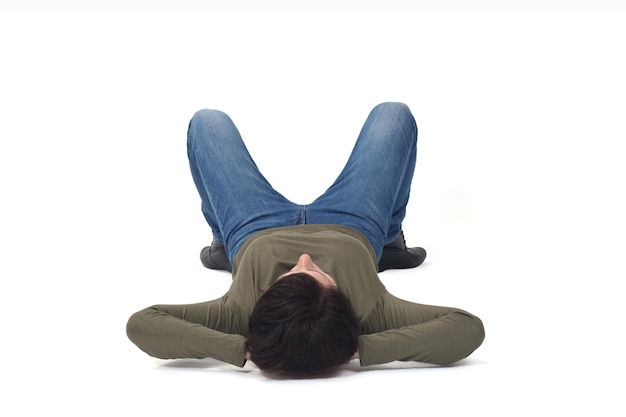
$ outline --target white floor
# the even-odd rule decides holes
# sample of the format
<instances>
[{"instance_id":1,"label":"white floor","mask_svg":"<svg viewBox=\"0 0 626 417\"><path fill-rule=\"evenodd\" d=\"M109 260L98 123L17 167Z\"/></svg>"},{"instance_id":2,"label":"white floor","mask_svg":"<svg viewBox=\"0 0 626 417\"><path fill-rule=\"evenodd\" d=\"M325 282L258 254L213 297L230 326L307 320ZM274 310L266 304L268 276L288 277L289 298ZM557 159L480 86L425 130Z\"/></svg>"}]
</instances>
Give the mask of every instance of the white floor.
<instances>
[{"instance_id":1,"label":"white floor","mask_svg":"<svg viewBox=\"0 0 626 417\"><path fill-rule=\"evenodd\" d=\"M622 312L626 223L624 219L626 57L623 52L626 24L624 13L573 12L332 14L99 13L89 14L0 13L0 92L0 131L2 332L2 415L136 415L165 416L217 412L224 404L240 416L257 412L278 415L360 414L485 415L623 415L624 331ZM151 304L201 301L222 295L229 286L230 275L202 268L197 253L210 239L186 163L186 126L194 111L206 106L231 113L257 163L273 185L296 202L306 203L325 190L342 168L368 111L380 101L403 101L411 107L420 127L417 168L405 228L408 244L425 246L429 253L427 262L416 270L384 272L381 278L391 293L417 302L463 307L483 318L488 335L483 346L457 366L441 368L397 363L365 369L354 362L329 378L298 380L271 379L250 365L240 369L211 360L166 362L149 358L127 340L124 327L129 314Z\"/></svg>"}]
</instances>

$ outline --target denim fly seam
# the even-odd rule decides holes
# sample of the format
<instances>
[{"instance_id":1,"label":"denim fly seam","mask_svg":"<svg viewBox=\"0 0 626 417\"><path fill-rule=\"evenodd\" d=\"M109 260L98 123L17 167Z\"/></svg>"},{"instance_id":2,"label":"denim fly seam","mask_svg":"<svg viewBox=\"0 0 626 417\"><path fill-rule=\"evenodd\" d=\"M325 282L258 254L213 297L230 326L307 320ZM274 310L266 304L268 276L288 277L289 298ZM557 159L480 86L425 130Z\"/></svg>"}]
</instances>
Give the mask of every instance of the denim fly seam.
<instances>
[{"instance_id":1,"label":"denim fly seam","mask_svg":"<svg viewBox=\"0 0 626 417\"><path fill-rule=\"evenodd\" d=\"M300 216L298 220L299 221L301 225L307 224L306 221L306 211L307 205L301 205L301 209Z\"/></svg>"}]
</instances>

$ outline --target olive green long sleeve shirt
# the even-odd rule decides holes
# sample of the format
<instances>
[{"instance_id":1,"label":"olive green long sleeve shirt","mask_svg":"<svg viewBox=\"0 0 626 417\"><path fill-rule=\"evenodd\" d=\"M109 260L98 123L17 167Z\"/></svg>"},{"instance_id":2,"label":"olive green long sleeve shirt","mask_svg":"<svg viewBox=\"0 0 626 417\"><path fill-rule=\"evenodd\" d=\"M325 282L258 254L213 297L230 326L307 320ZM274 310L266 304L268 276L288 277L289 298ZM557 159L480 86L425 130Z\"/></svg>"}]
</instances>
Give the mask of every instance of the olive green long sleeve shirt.
<instances>
[{"instance_id":1,"label":"olive green long sleeve shirt","mask_svg":"<svg viewBox=\"0 0 626 417\"><path fill-rule=\"evenodd\" d=\"M301 225L263 230L250 237L240 249L233 266L233 282L225 296L207 302L183 305L155 305L133 314L127 324L127 336L141 349L152 356L165 359L210 357L238 366L245 366L245 345L248 328L248 318L261 294L281 275L289 271L303 253L309 254L316 264L334 278L340 291L347 296L360 323L359 356L363 366L399 361L415 361L436 364L450 364L466 357L482 344L484 337L484 329L481 320L468 312L454 308L423 305L399 299L388 292L378 277L377 262L373 249L364 235L352 228L338 225Z\"/></svg>"}]
</instances>

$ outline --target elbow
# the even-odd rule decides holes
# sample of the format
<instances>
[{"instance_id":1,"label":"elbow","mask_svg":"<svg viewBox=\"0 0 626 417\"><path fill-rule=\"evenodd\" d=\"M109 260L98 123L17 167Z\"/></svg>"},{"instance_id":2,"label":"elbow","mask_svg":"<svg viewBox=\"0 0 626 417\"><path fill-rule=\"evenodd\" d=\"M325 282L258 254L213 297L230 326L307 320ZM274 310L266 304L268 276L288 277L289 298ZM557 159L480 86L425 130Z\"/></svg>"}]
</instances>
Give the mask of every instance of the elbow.
<instances>
[{"instance_id":1,"label":"elbow","mask_svg":"<svg viewBox=\"0 0 626 417\"><path fill-rule=\"evenodd\" d=\"M481 346L484 341L485 337L485 329L482 320L477 317L474 317L474 333L473 331L474 339L474 343L475 347L474 350Z\"/></svg>"},{"instance_id":2,"label":"elbow","mask_svg":"<svg viewBox=\"0 0 626 417\"><path fill-rule=\"evenodd\" d=\"M142 312L137 312L132 315L128 320L126 326L126 334L130 341L136 344L141 334L142 329L141 320L142 322L141 315Z\"/></svg>"},{"instance_id":3,"label":"elbow","mask_svg":"<svg viewBox=\"0 0 626 417\"><path fill-rule=\"evenodd\" d=\"M155 337L155 330L153 321L151 319L156 310L152 307L150 307L139 311L130 316L126 325L126 332L128 339L143 351L153 356L148 347L154 343Z\"/></svg>"},{"instance_id":4,"label":"elbow","mask_svg":"<svg viewBox=\"0 0 626 417\"><path fill-rule=\"evenodd\" d=\"M477 349L481 346L485 338L485 329L482 320L475 316L464 311L458 311L454 314L459 322L454 334L450 334L450 338L446 340L440 347L439 353L435 360L428 361L431 363L444 366L451 365L468 357Z\"/></svg>"},{"instance_id":5,"label":"elbow","mask_svg":"<svg viewBox=\"0 0 626 417\"><path fill-rule=\"evenodd\" d=\"M477 349L481 346L485 338L485 328L481 319L473 315L464 312L463 314L466 315L467 319L466 325L464 326L462 342L460 343L459 356L454 362L468 357Z\"/></svg>"}]
</instances>

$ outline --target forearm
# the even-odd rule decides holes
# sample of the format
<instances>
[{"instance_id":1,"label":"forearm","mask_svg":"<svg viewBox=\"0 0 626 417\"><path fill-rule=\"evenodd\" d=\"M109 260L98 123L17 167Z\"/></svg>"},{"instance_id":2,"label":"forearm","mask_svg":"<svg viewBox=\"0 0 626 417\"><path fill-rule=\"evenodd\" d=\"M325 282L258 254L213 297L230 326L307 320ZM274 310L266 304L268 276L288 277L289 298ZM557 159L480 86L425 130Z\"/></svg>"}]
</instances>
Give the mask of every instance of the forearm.
<instances>
[{"instance_id":1,"label":"forearm","mask_svg":"<svg viewBox=\"0 0 626 417\"><path fill-rule=\"evenodd\" d=\"M131 316L127 324L127 334L130 340L142 350L151 356L164 359L189 358L202 358L211 357L240 367L245 364L245 337L235 334L229 334L214 330L199 324L180 319L151 307L140 311Z\"/></svg>"},{"instance_id":2,"label":"forearm","mask_svg":"<svg viewBox=\"0 0 626 417\"><path fill-rule=\"evenodd\" d=\"M399 361L414 361L444 365L453 363L466 357L479 347L484 339L484 326L479 318L461 310L459 310L435 319L425 322L373 334L364 335L359 337L359 351L360 361L363 366Z\"/></svg>"}]
</instances>

